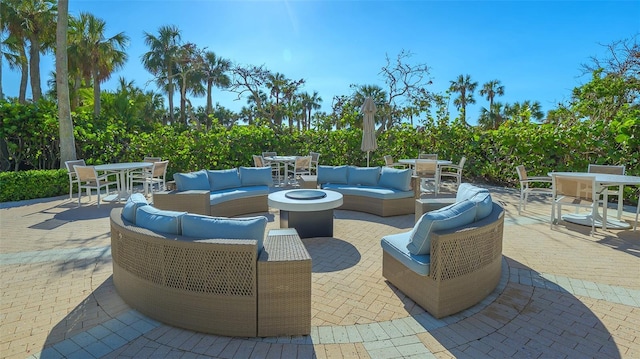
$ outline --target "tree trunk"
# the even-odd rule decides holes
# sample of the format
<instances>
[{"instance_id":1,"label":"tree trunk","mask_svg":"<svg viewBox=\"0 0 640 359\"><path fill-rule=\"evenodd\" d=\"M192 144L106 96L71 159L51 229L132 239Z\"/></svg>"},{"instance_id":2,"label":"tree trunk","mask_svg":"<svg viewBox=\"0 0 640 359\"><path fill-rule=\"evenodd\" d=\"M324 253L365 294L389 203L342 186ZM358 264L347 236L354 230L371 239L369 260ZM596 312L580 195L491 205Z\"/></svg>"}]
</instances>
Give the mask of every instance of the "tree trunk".
<instances>
[{"instance_id":1,"label":"tree trunk","mask_svg":"<svg viewBox=\"0 0 640 359\"><path fill-rule=\"evenodd\" d=\"M174 124L174 112L173 106L174 108L173 95L174 90L173 85L173 76L171 68L171 64L170 63L167 69L167 77L168 81L167 86L167 91L169 111L169 118L172 125ZM166 121L163 121L163 125L167 125ZM163 119L164 120L164 116Z\"/></svg>"},{"instance_id":2,"label":"tree trunk","mask_svg":"<svg viewBox=\"0 0 640 359\"><path fill-rule=\"evenodd\" d=\"M101 108L100 91L100 83L98 74L97 61L94 61L93 69L92 69L94 100L94 116L97 117L99 116Z\"/></svg>"},{"instance_id":3,"label":"tree trunk","mask_svg":"<svg viewBox=\"0 0 640 359\"><path fill-rule=\"evenodd\" d=\"M26 102L26 95L29 78L29 66L26 60L26 54L24 46L20 46L21 68L21 78L20 83L19 96L18 100L21 104Z\"/></svg>"},{"instance_id":4,"label":"tree trunk","mask_svg":"<svg viewBox=\"0 0 640 359\"><path fill-rule=\"evenodd\" d=\"M207 83L207 97L206 110L206 114L208 115L212 113L212 80L208 80Z\"/></svg>"},{"instance_id":5,"label":"tree trunk","mask_svg":"<svg viewBox=\"0 0 640 359\"><path fill-rule=\"evenodd\" d=\"M60 151L60 168L64 170L66 161L72 160L76 159L75 143L73 129L73 125L70 112L68 73L67 42L68 16L68 0L58 0L58 19L56 31L56 85L58 104Z\"/></svg>"},{"instance_id":6,"label":"tree trunk","mask_svg":"<svg viewBox=\"0 0 640 359\"><path fill-rule=\"evenodd\" d=\"M38 101L42 95L41 91L40 76L40 71L39 67L40 63L40 44L37 38L37 35L33 35L29 37L30 45L29 55L30 57L29 61L31 78L32 98L34 102Z\"/></svg>"}]
</instances>

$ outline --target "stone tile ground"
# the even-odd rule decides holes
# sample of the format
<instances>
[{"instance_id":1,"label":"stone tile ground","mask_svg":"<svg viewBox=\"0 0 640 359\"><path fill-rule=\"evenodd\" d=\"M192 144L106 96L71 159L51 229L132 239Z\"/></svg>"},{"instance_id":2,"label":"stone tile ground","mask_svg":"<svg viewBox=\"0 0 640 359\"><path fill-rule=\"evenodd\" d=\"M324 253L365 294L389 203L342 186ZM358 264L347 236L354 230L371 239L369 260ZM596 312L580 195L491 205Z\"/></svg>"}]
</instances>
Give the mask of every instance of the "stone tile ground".
<instances>
[{"instance_id":1,"label":"stone tile ground","mask_svg":"<svg viewBox=\"0 0 640 359\"><path fill-rule=\"evenodd\" d=\"M115 292L112 281L108 214L116 205L85 205L80 208L64 197L0 205L0 357L5 358L118 358L122 357L241 358L494 358L606 357L640 358L640 233L629 230L598 230L594 236L589 236L589 228L563 223L550 227L548 198L532 198L522 215L517 214L517 191L490 186L495 200L501 201L506 210L503 255L503 275L498 288L481 303L461 313L437 321L382 279L380 237L409 230L413 224L413 215L386 218L350 211L335 211L335 237L304 239L313 260L312 334L308 337L232 338L202 334L164 325L130 309ZM277 228L279 223L277 211L270 211L268 228ZM622 219L633 222L636 208L627 208Z\"/></svg>"}]
</instances>

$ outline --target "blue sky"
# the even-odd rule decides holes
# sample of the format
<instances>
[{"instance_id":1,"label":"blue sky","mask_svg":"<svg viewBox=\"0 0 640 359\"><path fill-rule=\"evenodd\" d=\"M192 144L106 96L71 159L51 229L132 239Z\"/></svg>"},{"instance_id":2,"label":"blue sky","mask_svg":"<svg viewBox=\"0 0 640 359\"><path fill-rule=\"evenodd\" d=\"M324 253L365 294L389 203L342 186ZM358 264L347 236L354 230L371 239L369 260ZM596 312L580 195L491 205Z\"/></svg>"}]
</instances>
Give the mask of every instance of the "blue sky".
<instances>
[{"instance_id":1,"label":"blue sky","mask_svg":"<svg viewBox=\"0 0 640 359\"><path fill-rule=\"evenodd\" d=\"M197 1L105 0L70 0L69 13L75 15L85 10L107 22L107 37L123 30L130 38L128 63L102 87L113 90L120 75L149 90L157 90L150 75L140 64L140 56L149 49L143 43L143 32L156 33L159 26L173 24L182 30L183 41L192 42L238 64L264 65L270 71L283 73L288 79L306 79L304 90L308 92L318 91L323 100L323 110L329 112L333 96L351 94L350 84L386 86L379 73L387 54L393 59L403 49L414 53L408 62L428 64L433 83L428 90L442 93L459 74L468 74L481 85L497 78L505 86L505 95L495 100L505 103L539 100L545 112L570 98L571 90L590 78L581 74L580 65L589 62L590 56L607 56L605 45L640 33L640 1L343 1L226 1L204 0ZM3 86L6 96L17 96L20 75L3 65ZM214 101L237 112L246 103L245 99L235 101L236 95L215 89ZM477 104L467 108L468 121L474 124L482 106L488 107L488 102L476 93ZM43 83L54 66L53 54L43 56L42 67ZM203 98L191 100L197 105L205 104Z\"/></svg>"}]
</instances>

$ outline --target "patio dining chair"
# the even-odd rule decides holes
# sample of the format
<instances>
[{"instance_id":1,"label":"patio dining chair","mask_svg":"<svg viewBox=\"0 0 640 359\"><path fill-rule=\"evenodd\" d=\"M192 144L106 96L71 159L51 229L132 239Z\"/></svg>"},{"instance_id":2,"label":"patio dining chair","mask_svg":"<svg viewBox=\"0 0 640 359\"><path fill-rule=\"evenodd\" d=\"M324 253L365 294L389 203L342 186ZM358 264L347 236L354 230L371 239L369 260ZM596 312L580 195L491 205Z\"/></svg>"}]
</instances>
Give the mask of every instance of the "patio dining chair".
<instances>
[{"instance_id":1,"label":"patio dining chair","mask_svg":"<svg viewBox=\"0 0 640 359\"><path fill-rule=\"evenodd\" d=\"M83 158L79 160L65 161L65 167L66 167L69 179L69 199L72 199L73 183L77 182L77 176L74 167L76 165L85 166L86 164Z\"/></svg>"},{"instance_id":2,"label":"patio dining chair","mask_svg":"<svg viewBox=\"0 0 640 359\"><path fill-rule=\"evenodd\" d=\"M440 177L438 171L437 160L416 159L414 169L414 175L420 178L420 193L434 192L436 196L439 192L440 183L439 181ZM432 192L427 185L429 182L433 182L434 187Z\"/></svg>"},{"instance_id":3,"label":"patio dining chair","mask_svg":"<svg viewBox=\"0 0 640 359\"><path fill-rule=\"evenodd\" d=\"M297 180L298 176L305 175L311 175L311 156L297 156L293 164L291 170L287 169L287 173L292 175L292 178L297 185Z\"/></svg>"},{"instance_id":4,"label":"patio dining chair","mask_svg":"<svg viewBox=\"0 0 640 359\"><path fill-rule=\"evenodd\" d=\"M144 182L146 178L150 176L152 171L152 167L144 167L146 168L141 168L130 171L127 174L129 180L128 185L130 189L133 189L133 183L136 182L141 183L139 182ZM162 161L162 158L160 157L145 156L142 162L153 163ZM145 189L145 195L146 193L146 187Z\"/></svg>"},{"instance_id":5,"label":"patio dining chair","mask_svg":"<svg viewBox=\"0 0 640 359\"><path fill-rule=\"evenodd\" d=\"M317 170L319 163L319 159L320 153L310 151L309 154L311 157L311 168L310 168L313 173L317 174Z\"/></svg>"},{"instance_id":6,"label":"patio dining chair","mask_svg":"<svg viewBox=\"0 0 640 359\"><path fill-rule=\"evenodd\" d=\"M91 201L91 190L96 188L97 194L97 206L100 207L101 191L102 188L106 188L106 194L109 194L109 185L116 185L117 188L120 182L116 181L108 181L108 174L98 175L94 166L73 165L77 176L78 186L78 208L81 205L82 189L85 189Z\"/></svg>"},{"instance_id":7,"label":"patio dining chair","mask_svg":"<svg viewBox=\"0 0 640 359\"><path fill-rule=\"evenodd\" d=\"M390 155L385 155L384 157L385 165L386 167L399 168L405 168L408 167L404 164L398 162L394 162L393 157Z\"/></svg>"},{"instance_id":8,"label":"patio dining chair","mask_svg":"<svg viewBox=\"0 0 640 359\"><path fill-rule=\"evenodd\" d=\"M448 177L456 179L456 189L460 186L462 178L462 172L466 161L466 157L462 156L459 163L455 164L443 165L439 166L440 178L440 184L443 180L443 177Z\"/></svg>"},{"instance_id":9,"label":"patio dining chair","mask_svg":"<svg viewBox=\"0 0 640 359\"><path fill-rule=\"evenodd\" d=\"M587 173L615 174L618 175L625 175L625 165L605 165L589 164ZM623 194L622 190L623 186L621 185L616 187L612 187L604 186L600 192L604 196L603 205L603 211L607 210L608 201L608 197L611 196L617 197L617 200L619 204L623 201ZM622 212L622 206L618 206L617 218L621 220Z\"/></svg>"},{"instance_id":10,"label":"patio dining chair","mask_svg":"<svg viewBox=\"0 0 640 359\"><path fill-rule=\"evenodd\" d=\"M142 177L133 178L131 183L142 183L144 188L144 193L147 197L150 188L152 194L155 183L158 185L158 190L162 190L166 189L166 173L169 161L157 161L159 162L154 162L152 166L149 171L142 172L146 175Z\"/></svg>"},{"instance_id":11,"label":"patio dining chair","mask_svg":"<svg viewBox=\"0 0 640 359\"><path fill-rule=\"evenodd\" d=\"M254 163L254 167L270 167L271 169L272 178L279 179L280 172L279 171L279 167L272 165L267 164L267 162L264 158L263 156L258 155L254 155L252 156Z\"/></svg>"},{"instance_id":12,"label":"patio dining chair","mask_svg":"<svg viewBox=\"0 0 640 359\"><path fill-rule=\"evenodd\" d=\"M562 205L567 205L574 206L578 209L583 208L589 208L591 211L591 236L595 231L595 222L593 219L596 215L599 202L599 195L596 191L596 187L595 176L578 176L562 175L552 174L552 200L551 223L551 228L561 220ZM606 211L603 216L603 221L606 221Z\"/></svg>"},{"instance_id":13,"label":"patio dining chair","mask_svg":"<svg viewBox=\"0 0 640 359\"><path fill-rule=\"evenodd\" d=\"M437 154L421 153L420 152L418 159L425 159L432 160L436 160L438 159L438 155Z\"/></svg>"},{"instance_id":14,"label":"patio dining chair","mask_svg":"<svg viewBox=\"0 0 640 359\"><path fill-rule=\"evenodd\" d=\"M526 203L527 203L529 194L546 194L550 195L553 193L552 188L542 187L530 187L530 184L535 183L552 183L552 178L548 176L533 176L529 177L525 168L522 164L516 167L516 168L519 179L520 185L520 196L518 208L518 213L521 214L521 210L526 208Z\"/></svg>"}]
</instances>

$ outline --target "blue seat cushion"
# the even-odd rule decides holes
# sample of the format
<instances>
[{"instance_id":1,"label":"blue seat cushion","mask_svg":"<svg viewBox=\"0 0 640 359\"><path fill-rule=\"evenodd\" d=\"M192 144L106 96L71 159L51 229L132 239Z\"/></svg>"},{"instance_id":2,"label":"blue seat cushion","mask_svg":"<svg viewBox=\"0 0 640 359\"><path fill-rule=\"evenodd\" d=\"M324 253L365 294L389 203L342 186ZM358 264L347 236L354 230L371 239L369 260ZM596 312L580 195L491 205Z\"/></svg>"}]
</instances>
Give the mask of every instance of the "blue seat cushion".
<instances>
[{"instance_id":1,"label":"blue seat cushion","mask_svg":"<svg viewBox=\"0 0 640 359\"><path fill-rule=\"evenodd\" d=\"M178 235L181 234L181 218L188 212L182 212L163 210L158 209L150 205L139 207L136 212L136 226L144 228L154 231Z\"/></svg>"},{"instance_id":2,"label":"blue seat cushion","mask_svg":"<svg viewBox=\"0 0 640 359\"><path fill-rule=\"evenodd\" d=\"M123 208L122 213L122 217L133 224L137 223L136 222L136 211L139 207L148 205L147 199L140 193L134 193L128 198Z\"/></svg>"},{"instance_id":3,"label":"blue seat cushion","mask_svg":"<svg viewBox=\"0 0 640 359\"><path fill-rule=\"evenodd\" d=\"M361 186L353 185L335 184L329 183L322 186L323 189L332 190L339 192L344 195L351 195L362 196L381 199L392 199L409 198L414 196L413 191L401 191L396 189L376 186Z\"/></svg>"},{"instance_id":4,"label":"blue seat cushion","mask_svg":"<svg viewBox=\"0 0 640 359\"><path fill-rule=\"evenodd\" d=\"M213 191L210 194L210 204L213 205L236 199L252 197L269 194L269 186L246 186L244 187Z\"/></svg>"},{"instance_id":5,"label":"blue seat cushion","mask_svg":"<svg viewBox=\"0 0 640 359\"><path fill-rule=\"evenodd\" d=\"M410 252L417 255L430 253L431 237L431 233L438 230L449 229L473 223L476 215L476 204L468 200L457 202L453 204L434 211L427 212L417 221L410 235L409 242L407 246Z\"/></svg>"},{"instance_id":6,"label":"blue seat cushion","mask_svg":"<svg viewBox=\"0 0 640 359\"><path fill-rule=\"evenodd\" d=\"M375 186L377 185L380 173L380 167L364 167L348 166L348 173L347 184L352 185Z\"/></svg>"},{"instance_id":7,"label":"blue seat cushion","mask_svg":"<svg viewBox=\"0 0 640 359\"><path fill-rule=\"evenodd\" d=\"M181 191L190 190L210 190L210 186L208 176L206 170L195 171L197 172L183 173L177 173L173 175L176 185L177 190Z\"/></svg>"},{"instance_id":8,"label":"blue seat cushion","mask_svg":"<svg viewBox=\"0 0 640 359\"><path fill-rule=\"evenodd\" d=\"M397 189L401 191L411 191L411 181L412 171L409 169L398 169L387 167L382 167L378 183L378 186Z\"/></svg>"},{"instance_id":9,"label":"blue seat cushion","mask_svg":"<svg viewBox=\"0 0 640 359\"><path fill-rule=\"evenodd\" d=\"M406 248L409 241L410 232L405 232L399 234L389 235L382 238L381 243L382 249L411 270L420 275L427 276L430 272L430 254L415 255Z\"/></svg>"},{"instance_id":10,"label":"blue seat cushion","mask_svg":"<svg viewBox=\"0 0 640 359\"><path fill-rule=\"evenodd\" d=\"M258 253L262 248L267 222L267 218L263 216L236 218L213 217L194 214L185 214L182 218L181 224L182 228L182 235L185 236L203 239L252 239L258 241Z\"/></svg>"},{"instance_id":11,"label":"blue seat cushion","mask_svg":"<svg viewBox=\"0 0 640 359\"><path fill-rule=\"evenodd\" d=\"M273 179L271 173L271 167L240 167L239 172L240 179L242 186L273 186Z\"/></svg>"},{"instance_id":12,"label":"blue seat cushion","mask_svg":"<svg viewBox=\"0 0 640 359\"><path fill-rule=\"evenodd\" d=\"M348 166L344 165L345 166L318 166L317 171L317 180L318 184L332 183L333 184L348 184Z\"/></svg>"},{"instance_id":13,"label":"blue seat cushion","mask_svg":"<svg viewBox=\"0 0 640 359\"><path fill-rule=\"evenodd\" d=\"M235 169L219 170L207 170L208 179L211 191L213 191L231 188L236 188L241 186L241 181L239 175L238 170L234 168Z\"/></svg>"}]
</instances>

